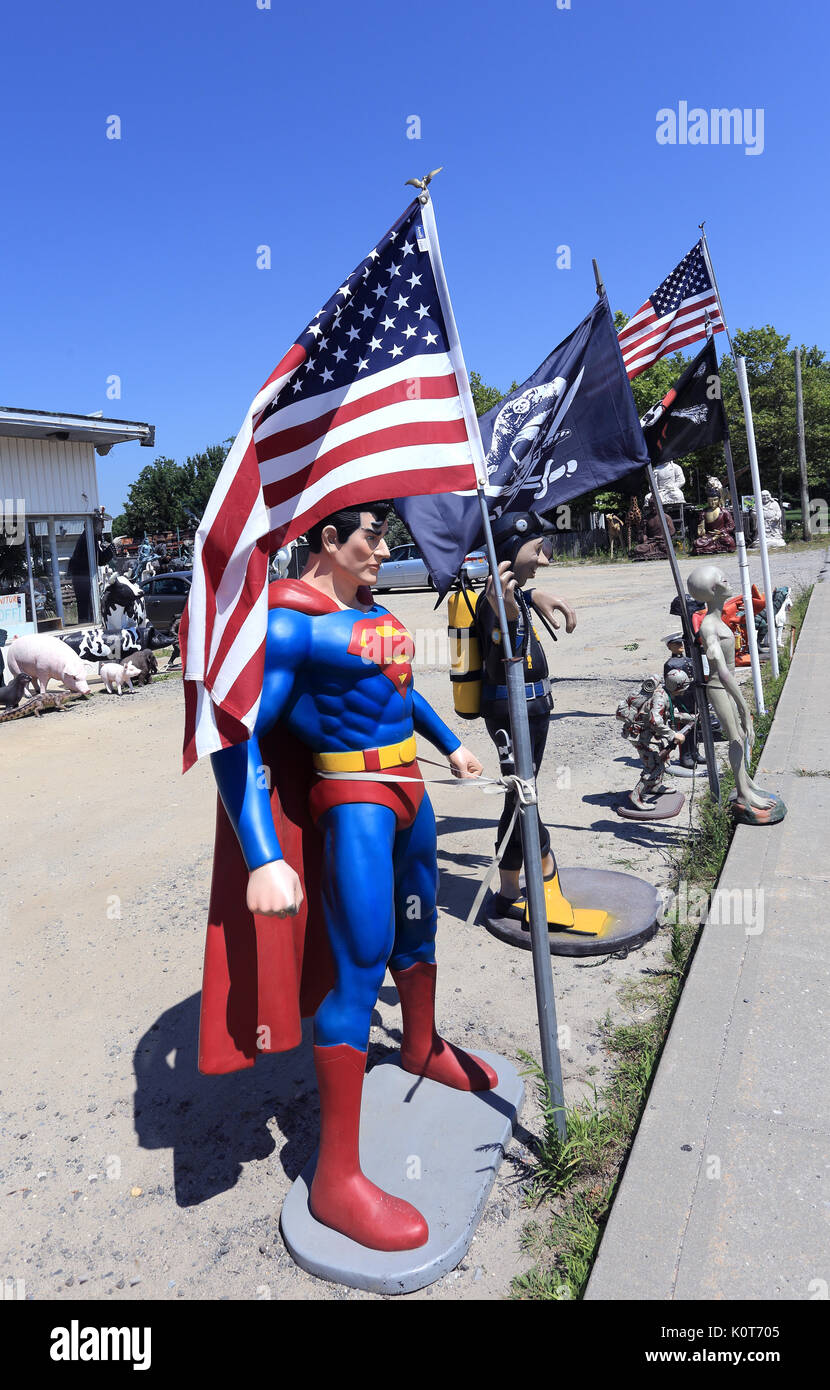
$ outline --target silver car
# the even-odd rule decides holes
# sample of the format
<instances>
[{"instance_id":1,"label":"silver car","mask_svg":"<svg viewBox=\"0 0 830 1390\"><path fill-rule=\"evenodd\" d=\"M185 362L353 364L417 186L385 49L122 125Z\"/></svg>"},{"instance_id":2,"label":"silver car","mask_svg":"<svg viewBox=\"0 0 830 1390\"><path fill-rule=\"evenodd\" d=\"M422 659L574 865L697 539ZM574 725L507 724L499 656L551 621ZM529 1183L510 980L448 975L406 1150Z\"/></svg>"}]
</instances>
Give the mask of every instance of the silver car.
<instances>
[{"instance_id":1,"label":"silver car","mask_svg":"<svg viewBox=\"0 0 830 1390\"><path fill-rule=\"evenodd\" d=\"M384 592L391 589L410 588L435 588L424 561L414 543L396 546L391 552L389 560L381 565L374 588L375 592ZM486 578L489 568L483 551L474 551L466 556L460 568L469 584Z\"/></svg>"}]
</instances>

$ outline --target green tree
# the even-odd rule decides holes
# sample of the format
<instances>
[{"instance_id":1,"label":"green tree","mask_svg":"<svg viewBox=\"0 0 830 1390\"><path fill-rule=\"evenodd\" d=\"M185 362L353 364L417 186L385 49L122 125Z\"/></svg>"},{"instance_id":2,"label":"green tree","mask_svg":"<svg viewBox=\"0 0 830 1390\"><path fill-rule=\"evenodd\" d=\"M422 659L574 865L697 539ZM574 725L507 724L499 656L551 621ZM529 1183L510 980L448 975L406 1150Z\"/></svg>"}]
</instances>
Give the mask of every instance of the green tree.
<instances>
[{"instance_id":1,"label":"green tree","mask_svg":"<svg viewBox=\"0 0 830 1390\"><path fill-rule=\"evenodd\" d=\"M130 487L127 502L122 515L128 534L139 537L146 531L152 533L174 529L188 524L181 504L181 467L172 459L160 456L144 468Z\"/></svg>"},{"instance_id":2,"label":"green tree","mask_svg":"<svg viewBox=\"0 0 830 1390\"><path fill-rule=\"evenodd\" d=\"M234 439L227 439L221 444L211 446L201 453L188 457L182 466L181 497L182 507L200 520L205 510L213 488Z\"/></svg>"},{"instance_id":3,"label":"green tree","mask_svg":"<svg viewBox=\"0 0 830 1390\"><path fill-rule=\"evenodd\" d=\"M506 393L501 392L497 387L489 386L484 383L479 373L474 371L469 373L469 378L472 396L477 416L481 417L496 404L517 387L518 383L514 381Z\"/></svg>"},{"instance_id":4,"label":"green tree","mask_svg":"<svg viewBox=\"0 0 830 1390\"><path fill-rule=\"evenodd\" d=\"M393 509L388 515L388 527L385 540L390 551L398 546L412 543L413 539L407 527L401 519Z\"/></svg>"},{"instance_id":5,"label":"green tree","mask_svg":"<svg viewBox=\"0 0 830 1390\"><path fill-rule=\"evenodd\" d=\"M152 534L177 529L194 529L200 521L232 441L226 440L186 459L183 466L166 457L160 457L144 468L130 487L124 512L113 521L113 535L129 535L140 537L145 531Z\"/></svg>"},{"instance_id":6,"label":"green tree","mask_svg":"<svg viewBox=\"0 0 830 1390\"><path fill-rule=\"evenodd\" d=\"M794 357L789 335L782 335L770 325L736 333L733 341L737 355L745 356L761 483L776 496L780 488L797 498L799 487ZM801 346L808 481L810 490L825 496L830 482L830 362L818 346ZM721 377L739 490L750 491L749 461L744 416L733 359L726 354L721 363Z\"/></svg>"}]
</instances>

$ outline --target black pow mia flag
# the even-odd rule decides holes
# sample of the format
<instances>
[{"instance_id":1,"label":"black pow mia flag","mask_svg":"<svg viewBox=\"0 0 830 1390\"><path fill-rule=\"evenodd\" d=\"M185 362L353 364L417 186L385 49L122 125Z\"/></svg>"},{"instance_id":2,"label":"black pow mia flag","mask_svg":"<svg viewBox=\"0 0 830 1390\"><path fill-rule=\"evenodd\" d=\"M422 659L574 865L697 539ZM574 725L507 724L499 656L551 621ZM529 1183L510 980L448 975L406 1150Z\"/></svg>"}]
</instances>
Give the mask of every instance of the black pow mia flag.
<instances>
[{"instance_id":1,"label":"black pow mia flag","mask_svg":"<svg viewBox=\"0 0 830 1390\"><path fill-rule=\"evenodd\" d=\"M649 459L607 298L604 293L576 329L557 346L531 377L478 420L487 467L486 499L490 516L496 518L509 511L534 511L545 514L589 492L611 485L617 478L643 467ZM394 500L396 508L416 540L440 596L448 591L466 554L483 540L478 499L473 491Z\"/></svg>"},{"instance_id":2,"label":"black pow mia flag","mask_svg":"<svg viewBox=\"0 0 830 1390\"><path fill-rule=\"evenodd\" d=\"M727 432L714 341L710 339L663 398L646 413L641 422L651 462L655 467L724 439Z\"/></svg>"}]
</instances>

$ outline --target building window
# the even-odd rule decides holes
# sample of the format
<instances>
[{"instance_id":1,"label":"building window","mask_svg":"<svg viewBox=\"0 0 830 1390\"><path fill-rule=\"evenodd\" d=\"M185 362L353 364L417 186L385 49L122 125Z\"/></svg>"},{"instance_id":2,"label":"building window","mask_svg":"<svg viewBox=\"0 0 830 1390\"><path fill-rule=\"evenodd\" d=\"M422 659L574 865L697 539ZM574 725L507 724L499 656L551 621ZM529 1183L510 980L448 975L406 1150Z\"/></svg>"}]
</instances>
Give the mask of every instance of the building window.
<instances>
[{"instance_id":1,"label":"building window","mask_svg":"<svg viewBox=\"0 0 830 1390\"><path fill-rule=\"evenodd\" d=\"M54 568L47 519L27 521L31 562L32 587L35 609L34 618L39 632L61 627L61 618L55 591Z\"/></svg>"},{"instance_id":2,"label":"building window","mask_svg":"<svg viewBox=\"0 0 830 1390\"><path fill-rule=\"evenodd\" d=\"M94 617L88 546L85 518L55 518L55 534L64 610L64 621L66 625L94 623Z\"/></svg>"}]
</instances>

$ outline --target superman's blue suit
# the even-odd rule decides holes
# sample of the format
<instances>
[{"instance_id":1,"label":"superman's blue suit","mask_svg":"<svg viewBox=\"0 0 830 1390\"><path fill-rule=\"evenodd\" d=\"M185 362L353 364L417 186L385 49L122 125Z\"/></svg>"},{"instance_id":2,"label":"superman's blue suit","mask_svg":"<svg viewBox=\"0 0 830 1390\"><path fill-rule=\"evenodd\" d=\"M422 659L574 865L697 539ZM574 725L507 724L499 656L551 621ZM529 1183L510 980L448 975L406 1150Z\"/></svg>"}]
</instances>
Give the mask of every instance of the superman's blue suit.
<instances>
[{"instance_id":1,"label":"superman's blue suit","mask_svg":"<svg viewBox=\"0 0 830 1390\"><path fill-rule=\"evenodd\" d=\"M304 887L311 912L319 895L333 982L314 1012L315 1061L321 1097L321 1150L311 1194L312 1211L321 1221L376 1249L414 1248L427 1240L426 1222L414 1208L373 1186L360 1172L357 1146L360 1100L371 1016L388 965L398 988L403 1012L402 1066L459 1089L488 1089L498 1080L488 1065L441 1040L434 1027L436 899L437 879L435 820L416 760L415 733L427 738L449 756L461 743L412 685L413 642L405 628L364 590L365 609L340 609L315 587L285 579L271 586L263 688L257 723L250 739L211 756L221 799L249 871L283 857L264 747L274 736L305 751L309 759L302 791L323 854L313 882L306 862ZM292 930L282 919L257 919L271 935ZM384 773L396 780L349 779L348 773Z\"/></svg>"}]
</instances>

